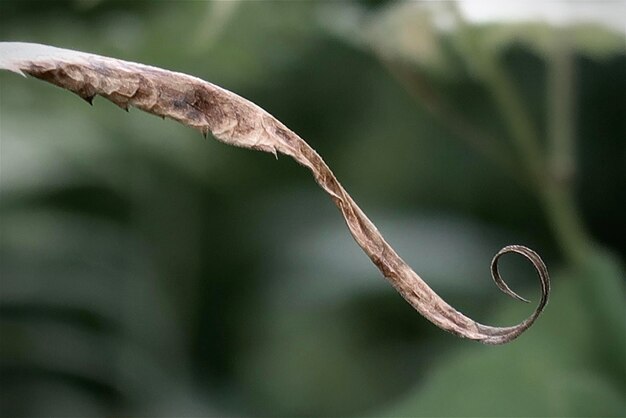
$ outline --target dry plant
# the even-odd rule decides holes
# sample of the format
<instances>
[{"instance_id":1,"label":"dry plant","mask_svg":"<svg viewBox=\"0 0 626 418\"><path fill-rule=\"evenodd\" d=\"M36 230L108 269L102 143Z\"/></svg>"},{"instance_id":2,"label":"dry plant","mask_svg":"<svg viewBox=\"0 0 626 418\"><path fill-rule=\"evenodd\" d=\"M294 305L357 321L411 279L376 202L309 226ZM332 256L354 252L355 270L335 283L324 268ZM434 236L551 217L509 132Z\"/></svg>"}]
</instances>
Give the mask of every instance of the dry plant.
<instances>
[{"instance_id":1,"label":"dry plant","mask_svg":"<svg viewBox=\"0 0 626 418\"><path fill-rule=\"evenodd\" d=\"M403 260L384 239L381 234L341 185L324 161L304 140L259 106L229 91L195 77L154 67L96 55L31 43L1 42L0 47L0 68L23 75L27 74L74 92L90 103L97 94L126 110L131 106L162 117L167 117L199 130L206 136L210 133L219 140L230 145L289 156L310 170L319 186L329 195L341 212L354 239L381 272L408 303L435 325L456 335L490 344L502 344L514 339L531 326L545 308L550 290L550 281L546 266L537 253L521 245L506 246L496 254L491 263L491 272L496 285L509 296L528 302L510 289L499 274L498 263L501 256L508 253L517 253L528 259L537 271L541 285L541 300L532 315L519 324L509 327L493 327L480 324L456 310L435 293Z\"/></svg>"}]
</instances>

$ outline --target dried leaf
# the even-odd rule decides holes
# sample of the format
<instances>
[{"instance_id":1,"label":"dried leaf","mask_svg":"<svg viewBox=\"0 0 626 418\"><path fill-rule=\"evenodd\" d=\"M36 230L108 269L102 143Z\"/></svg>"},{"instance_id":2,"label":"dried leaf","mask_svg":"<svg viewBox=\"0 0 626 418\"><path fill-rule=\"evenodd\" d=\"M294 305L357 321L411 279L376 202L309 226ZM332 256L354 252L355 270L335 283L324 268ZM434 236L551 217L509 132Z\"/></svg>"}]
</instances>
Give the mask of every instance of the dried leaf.
<instances>
[{"instance_id":1,"label":"dried leaf","mask_svg":"<svg viewBox=\"0 0 626 418\"><path fill-rule=\"evenodd\" d=\"M503 254L516 253L527 258L537 270L541 284L541 299L533 314L521 323L511 327L493 327L480 324L457 311L434 292L399 256L384 239L376 228L340 184L324 161L306 142L259 106L227 90L189 75L101 56L36 44L7 42L0 44L0 67L23 75L28 74L74 92L90 103L96 95L103 96L124 109L132 106L156 115L173 119L199 130L205 135L210 132L219 140L230 145L289 156L310 170L319 186L328 193L341 212L354 239L393 286L415 309L437 326L459 336L491 344L499 344L511 341L531 326L543 310L548 300L550 284L547 268L537 253L523 246L515 245L505 247L493 258L491 268L493 279L503 292L517 299L524 300L508 287L498 273L498 261Z\"/></svg>"}]
</instances>

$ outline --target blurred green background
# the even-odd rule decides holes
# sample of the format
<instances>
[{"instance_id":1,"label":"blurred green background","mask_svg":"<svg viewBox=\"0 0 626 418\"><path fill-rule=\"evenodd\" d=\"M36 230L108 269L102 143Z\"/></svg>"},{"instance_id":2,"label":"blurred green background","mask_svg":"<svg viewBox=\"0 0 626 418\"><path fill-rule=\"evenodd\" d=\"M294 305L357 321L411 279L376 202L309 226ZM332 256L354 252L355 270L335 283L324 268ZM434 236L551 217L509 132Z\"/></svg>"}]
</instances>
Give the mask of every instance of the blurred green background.
<instances>
[{"instance_id":1,"label":"blurred green background","mask_svg":"<svg viewBox=\"0 0 626 418\"><path fill-rule=\"evenodd\" d=\"M0 77L0 412L11 416L626 416L626 326L624 282L626 183L626 52L624 31L586 16L557 22L531 14L485 21L475 17L468 4L380 2L1 1L0 40L36 42L107 55L192 74L231 90L259 104L311 143L392 245L437 292L459 310L486 324L511 325L524 319L533 308L503 297L489 279L489 260L502 246L516 242L535 248L544 258L554 279L551 302L535 326L511 344L495 347L461 340L434 327L400 298L355 244L335 207L303 168L287 158L241 150L202 137L197 131L131 109L128 115L99 97L91 108L74 95L42 82L3 72ZM536 301L539 286L531 265L510 255L503 260L502 271L513 288ZM625 2L596 2L596 8L624 25ZM530 2L540 9L563 8L556 16L565 19L576 5L564 2Z\"/></svg>"}]
</instances>

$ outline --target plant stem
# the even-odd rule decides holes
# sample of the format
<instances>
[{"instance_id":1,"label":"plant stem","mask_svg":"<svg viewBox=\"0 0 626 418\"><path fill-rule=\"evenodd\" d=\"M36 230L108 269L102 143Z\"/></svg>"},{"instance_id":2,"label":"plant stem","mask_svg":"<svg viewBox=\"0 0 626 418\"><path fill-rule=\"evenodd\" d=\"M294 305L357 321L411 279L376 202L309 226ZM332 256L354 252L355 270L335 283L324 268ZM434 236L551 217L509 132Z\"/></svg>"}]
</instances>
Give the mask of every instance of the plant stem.
<instances>
[{"instance_id":1,"label":"plant stem","mask_svg":"<svg viewBox=\"0 0 626 418\"><path fill-rule=\"evenodd\" d=\"M542 190L541 200L549 220L557 241L566 257L571 264L579 265L583 263L591 243L578 212L572 195L568 190L564 190L559 184L553 181L550 181Z\"/></svg>"},{"instance_id":2,"label":"plant stem","mask_svg":"<svg viewBox=\"0 0 626 418\"><path fill-rule=\"evenodd\" d=\"M567 29L557 29L552 51L548 60L549 84L549 102L548 169L543 199L547 214L550 218L557 239L570 260L577 263L582 262L588 246L591 241L586 232L577 210L573 192L573 182L575 174L574 140L574 114L575 110L574 93L574 68L573 57Z\"/></svg>"},{"instance_id":3,"label":"plant stem","mask_svg":"<svg viewBox=\"0 0 626 418\"><path fill-rule=\"evenodd\" d=\"M500 65L495 53L484 48L483 43L479 36L465 21L459 10L456 6L453 10L459 26L460 40L463 44L464 55L472 68L487 88L509 127L512 139L523 167L529 175L536 190L541 186L545 169L538 135L520 97L518 96L514 85Z\"/></svg>"},{"instance_id":4,"label":"plant stem","mask_svg":"<svg viewBox=\"0 0 626 418\"><path fill-rule=\"evenodd\" d=\"M507 152L496 139L490 136L473 124L454 108L434 89L429 86L428 82L417 73L406 68L402 65L393 61L374 50L380 61L387 69L405 88L409 93L449 130L481 154L486 159L499 168L506 175L524 189L529 189L529 185L523 181L517 174L519 170L519 164Z\"/></svg>"},{"instance_id":5,"label":"plant stem","mask_svg":"<svg viewBox=\"0 0 626 418\"><path fill-rule=\"evenodd\" d=\"M548 98L549 120L549 153L550 157L549 168L552 177L563 184L563 188L571 188L572 182L575 175L574 143L574 125L575 97L573 93L574 81L574 68L571 47L569 43L567 29L558 28L554 39L548 65L549 94Z\"/></svg>"},{"instance_id":6,"label":"plant stem","mask_svg":"<svg viewBox=\"0 0 626 418\"><path fill-rule=\"evenodd\" d=\"M452 11L459 26L462 41L466 50L464 54L492 95L510 130L512 139L537 196L541 202L557 241L568 261L573 264L582 263L591 241L584 228L571 192L570 181L560 175L563 169L574 166L572 151L572 110L569 97L572 86L571 58L566 52L563 56L550 59L551 85L550 93L551 107L551 117L554 121L551 126L551 158L546 157L546 152L541 148L539 135L514 84L500 63L494 51L487 50L476 32L468 26L458 8L453 6Z\"/></svg>"}]
</instances>

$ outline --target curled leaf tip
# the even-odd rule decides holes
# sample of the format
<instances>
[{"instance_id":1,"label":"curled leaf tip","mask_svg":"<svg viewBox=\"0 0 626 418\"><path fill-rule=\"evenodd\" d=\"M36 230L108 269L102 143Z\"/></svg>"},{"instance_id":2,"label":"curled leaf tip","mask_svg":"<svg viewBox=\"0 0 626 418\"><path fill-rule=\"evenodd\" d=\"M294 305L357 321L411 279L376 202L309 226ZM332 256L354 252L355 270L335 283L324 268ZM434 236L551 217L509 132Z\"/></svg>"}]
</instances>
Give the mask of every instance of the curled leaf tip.
<instances>
[{"instance_id":1,"label":"curled leaf tip","mask_svg":"<svg viewBox=\"0 0 626 418\"><path fill-rule=\"evenodd\" d=\"M321 157L304 140L259 106L227 90L192 76L145 65L86 53L36 44L13 42L0 42L0 68L22 74L28 74L73 92L90 102L95 95L100 95L126 110L131 106L163 118L167 117L198 130L205 136L210 132L218 140L231 145L270 153L278 157L279 153L289 156L311 171L316 182L329 195L340 211L354 239L395 289L421 314L437 326L456 335L489 344L501 344L513 340L532 325L546 305L550 289L550 283L547 268L537 253L527 247L516 245L507 246L496 254L491 265L493 280L504 293L519 300L527 301L510 289L502 279L498 270L498 262L501 256L508 253L521 254L532 263L539 275L542 292L540 302L532 315L522 322L512 327L494 327L483 325L457 311L432 290L395 251L384 239L378 230L343 187Z\"/></svg>"},{"instance_id":2,"label":"curled leaf tip","mask_svg":"<svg viewBox=\"0 0 626 418\"><path fill-rule=\"evenodd\" d=\"M542 292L540 302L538 306L538 310L542 310L547 303L550 287L550 283L549 276L546 265L538 254L530 248L520 245L510 245L501 249L494 257L491 264L492 277L497 286L506 294L523 302L530 303L530 301L520 296L510 288L502 278L499 272L498 263L501 257L506 254L511 253L520 254L530 261L537 272L540 280Z\"/></svg>"}]
</instances>

